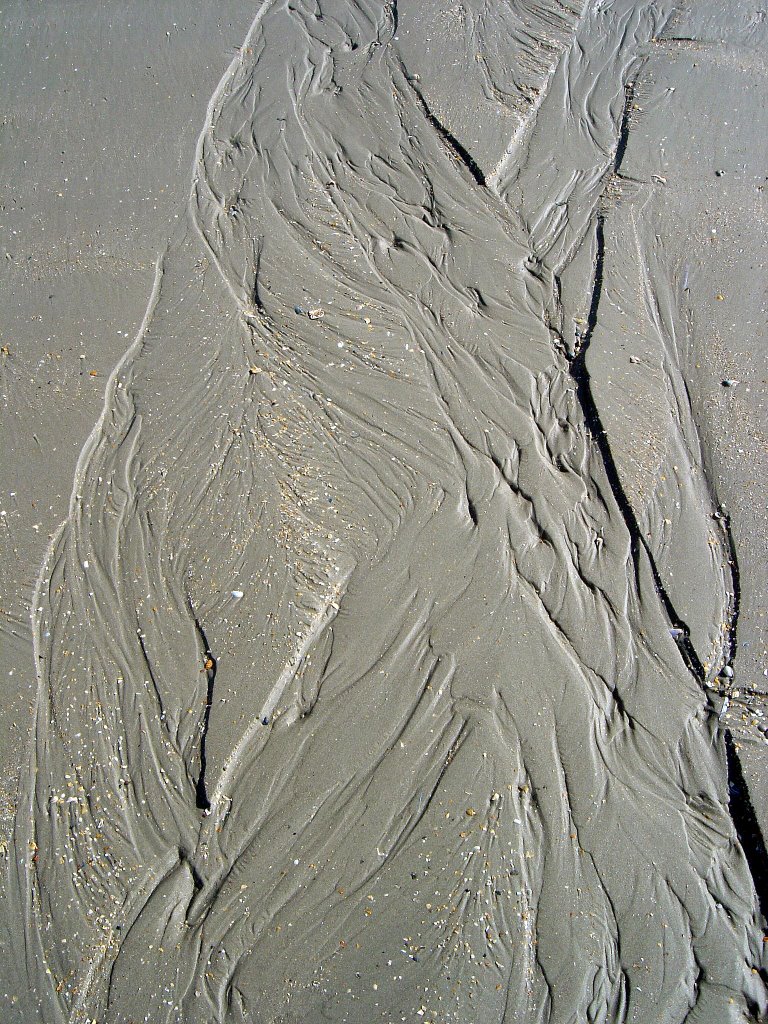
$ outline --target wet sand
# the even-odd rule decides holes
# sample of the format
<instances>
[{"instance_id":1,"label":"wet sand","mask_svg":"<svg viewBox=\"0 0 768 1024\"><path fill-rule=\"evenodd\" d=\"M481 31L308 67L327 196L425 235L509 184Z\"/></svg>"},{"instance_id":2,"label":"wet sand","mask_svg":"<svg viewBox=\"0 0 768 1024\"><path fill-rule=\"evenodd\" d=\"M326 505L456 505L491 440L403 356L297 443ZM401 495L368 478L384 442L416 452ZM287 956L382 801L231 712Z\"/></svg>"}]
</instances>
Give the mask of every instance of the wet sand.
<instances>
[{"instance_id":1,"label":"wet sand","mask_svg":"<svg viewBox=\"0 0 768 1024\"><path fill-rule=\"evenodd\" d=\"M10 5L6 73L18 100L5 122L5 290L12 300L3 339L4 565L6 847L4 1012L10 1021L189 1022L689 1022L760 1021L766 1012L765 699L765 191L765 19L736 3L681 10L671 4L472 4L269 1L193 7L36 11Z\"/></svg>"}]
</instances>

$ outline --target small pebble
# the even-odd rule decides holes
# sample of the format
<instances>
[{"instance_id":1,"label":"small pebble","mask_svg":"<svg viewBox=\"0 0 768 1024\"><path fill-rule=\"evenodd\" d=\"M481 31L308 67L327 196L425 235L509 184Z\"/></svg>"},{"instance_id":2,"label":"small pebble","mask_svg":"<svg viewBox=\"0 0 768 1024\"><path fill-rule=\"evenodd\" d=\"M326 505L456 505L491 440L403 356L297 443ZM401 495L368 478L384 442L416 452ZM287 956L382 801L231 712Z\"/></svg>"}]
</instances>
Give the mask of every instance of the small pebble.
<instances>
[{"instance_id":1,"label":"small pebble","mask_svg":"<svg viewBox=\"0 0 768 1024\"><path fill-rule=\"evenodd\" d=\"M722 381L722 386L729 388L736 386L740 383L738 380L728 378Z\"/></svg>"},{"instance_id":2,"label":"small pebble","mask_svg":"<svg viewBox=\"0 0 768 1024\"><path fill-rule=\"evenodd\" d=\"M720 675L726 678L732 678L734 674L734 669L729 665L725 665L721 671Z\"/></svg>"}]
</instances>

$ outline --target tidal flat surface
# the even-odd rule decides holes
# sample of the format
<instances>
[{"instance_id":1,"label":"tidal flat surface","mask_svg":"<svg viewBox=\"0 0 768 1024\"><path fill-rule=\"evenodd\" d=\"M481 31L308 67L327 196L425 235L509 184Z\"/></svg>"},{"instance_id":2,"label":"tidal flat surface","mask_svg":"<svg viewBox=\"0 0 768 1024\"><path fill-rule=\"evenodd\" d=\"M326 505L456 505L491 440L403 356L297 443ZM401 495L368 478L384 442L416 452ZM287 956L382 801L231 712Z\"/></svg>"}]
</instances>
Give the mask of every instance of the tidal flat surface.
<instances>
[{"instance_id":1,"label":"tidal flat surface","mask_svg":"<svg viewBox=\"0 0 768 1024\"><path fill-rule=\"evenodd\" d=\"M46 454L68 479L57 525L35 537L15 597L21 610L4 624L35 705L4 756L18 773L4 895L9 1020L50 1024L299 1024L419 1021L434 1024L714 1024L763 1021L766 1008L764 789L760 781L765 677L765 302L768 21L748 3L678 6L671 2L271 0L235 5L217 37L201 12L197 43L173 59L197 94L149 110L180 154L152 239L159 254L114 301L138 322L112 339L90 418L69 460ZM3 429L33 433L45 410L5 376ZM174 37L153 14L146 63ZM8 342L3 373L17 373L24 346ZM22 557L6 538L13 573Z\"/></svg>"}]
</instances>

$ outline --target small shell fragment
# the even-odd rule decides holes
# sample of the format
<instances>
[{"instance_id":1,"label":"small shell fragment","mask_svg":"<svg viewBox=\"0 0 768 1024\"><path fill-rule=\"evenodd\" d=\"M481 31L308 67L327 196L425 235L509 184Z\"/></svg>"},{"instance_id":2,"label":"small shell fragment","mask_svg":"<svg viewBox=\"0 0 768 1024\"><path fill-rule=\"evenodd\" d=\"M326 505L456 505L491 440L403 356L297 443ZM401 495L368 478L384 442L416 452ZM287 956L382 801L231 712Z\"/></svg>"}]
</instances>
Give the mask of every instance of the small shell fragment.
<instances>
[{"instance_id":1,"label":"small shell fragment","mask_svg":"<svg viewBox=\"0 0 768 1024\"><path fill-rule=\"evenodd\" d=\"M309 319L314 320L322 319L325 315L325 311L321 308L315 308L309 310L307 314Z\"/></svg>"}]
</instances>

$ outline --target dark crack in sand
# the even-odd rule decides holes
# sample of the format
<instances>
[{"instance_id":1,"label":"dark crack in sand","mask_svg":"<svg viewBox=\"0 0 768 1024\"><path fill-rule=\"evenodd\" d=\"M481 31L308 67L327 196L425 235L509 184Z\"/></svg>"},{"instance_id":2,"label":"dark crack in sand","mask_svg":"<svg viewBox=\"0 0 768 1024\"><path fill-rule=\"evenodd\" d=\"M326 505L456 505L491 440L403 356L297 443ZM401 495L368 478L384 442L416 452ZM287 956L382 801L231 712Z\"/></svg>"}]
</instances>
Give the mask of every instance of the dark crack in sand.
<instances>
[{"instance_id":1,"label":"dark crack in sand","mask_svg":"<svg viewBox=\"0 0 768 1024\"><path fill-rule=\"evenodd\" d=\"M755 1020L766 1009L761 921L752 877L729 811L725 747L707 685L733 656L736 584L731 543L712 492L686 382L687 314L679 248L633 142L633 111L651 82L647 62L676 24L667 3L398 5L370 0L267 0L211 102L198 145L186 221L161 261L143 328L109 381L103 414L80 458L68 518L51 544L39 581L34 625L39 684L34 750L17 827L18 898L27 958L30 1018L52 1022L462 1022L715 1022ZM499 105L492 128L456 116L458 74L468 97ZM630 337L638 372L616 385L627 366L623 340Z\"/></svg>"}]
</instances>

